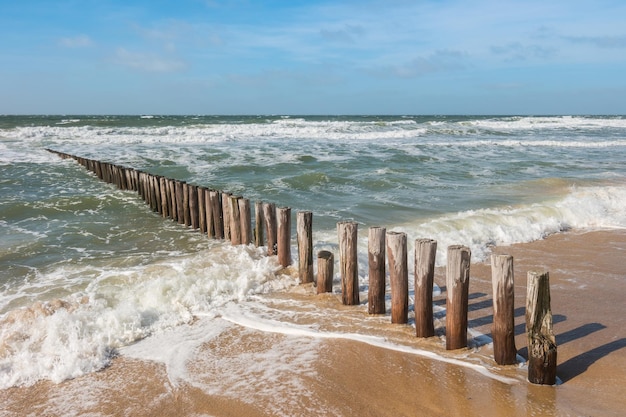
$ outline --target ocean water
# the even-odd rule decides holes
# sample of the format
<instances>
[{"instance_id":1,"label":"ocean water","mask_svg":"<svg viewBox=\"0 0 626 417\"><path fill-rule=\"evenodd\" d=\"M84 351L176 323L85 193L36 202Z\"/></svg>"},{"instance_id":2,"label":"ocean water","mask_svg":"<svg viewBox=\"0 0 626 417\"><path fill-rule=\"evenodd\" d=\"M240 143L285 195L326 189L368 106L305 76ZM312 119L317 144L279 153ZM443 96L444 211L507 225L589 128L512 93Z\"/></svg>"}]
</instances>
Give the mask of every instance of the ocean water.
<instances>
[{"instance_id":1,"label":"ocean water","mask_svg":"<svg viewBox=\"0 0 626 417\"><path fill-rule=\"evenodd\" d=\"M538 240L554 233L626 227L626 117L345 116L0 116L0 388L33 384L40 380L62 381L102 369L118 354L168 362L174 379L187 377L180 350L162 348L181 340L188 352L235 322L283 333L354 339L378 345L383 341L339 333L320 333L310 328L294 328L281 324L280 314L263 306L263 295L297 285L297 277L282 271L275 258L266 256L265 249L214 241L154 214L135 193L101 182L73 160L61 159L45 148L122 165L292 208L295 229L295 211L312 210L315 249L337 250L336 222L349 219L359 223L360 279L363 287L367 286L367 228L372 225L407 232L411 253L414 239L426 237L438 239L438 265L445 265L445 246L463 243L471 248L473 261L486 260L491 246ZM292 254L297 255L294 230Z\"/></svg>"}]
</instances>

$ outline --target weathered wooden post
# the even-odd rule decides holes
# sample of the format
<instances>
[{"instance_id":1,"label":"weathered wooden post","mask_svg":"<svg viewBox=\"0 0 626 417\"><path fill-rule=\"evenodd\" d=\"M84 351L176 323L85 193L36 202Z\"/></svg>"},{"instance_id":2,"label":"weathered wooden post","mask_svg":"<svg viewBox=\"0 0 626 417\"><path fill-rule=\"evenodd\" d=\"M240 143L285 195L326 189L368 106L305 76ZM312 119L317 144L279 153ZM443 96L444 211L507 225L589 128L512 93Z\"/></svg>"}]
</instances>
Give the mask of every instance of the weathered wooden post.
<instances>
[{"instance_id":1,"label":"weathered wooden post","mask_svg":"<svg viewBox=\"0 0 626 417\"><path fill-rule=\"evenodd\" d=\"M389 265L390 277L391 301L391 323L406 324L408 321L408 264L407 237L405 232L386 232L387 252L387 256Z\"/></svg>"},{"instance_id":2,"label":"weathered wooden post","mask_svg":"<svg viewBox=\"0 0 626 417\"><path fill-rule=\"evenodd\" d=\"M206 188L198 185L197 190L198 217L199 222L198 226L200 233L207 233L206 220L206 209L207 205L205 201L205 195L208 195Z\"/></svg>"},{"instance_id":3,"label":"weathered wooden post","mask_svg":"<svg viewBox=\"0 0 626 417\"><path fill-rule=\"evenodd\" d=\"M231 240L231 225L230 204L230 200L231 194L226 192L222 192L222 217L223 229L224 233L223 234L225 240Z\"/></svg>"},{"instance_id":4,"label":"weathered wooden post","mask_svg":"<svg viewBox=\"0 0 626 417\"><path fill-rule=\"evenodd\" d=\"M337 224L338 229L340 273L342 293L342 303L345 305L358 305L360 302L359 293L358 270L358 258L357 247L358 225L356 222L345 221Z\"/></svg>"},{"instance_id":5,"label":"weathered wooden post","mask_svg":"<svg viewBox=\"0 0 626 417\"><path fill-rule=\"evenodd\" d=\"M158 178L154 175L150 175L150 184L151 194L152 208L154 212L161 213L160 199L160 195Z\"/></svg>"},{"instance_id":6,"label":"weathered wooden post","mask_svg":"<svg viewBox=\"0 0 626 417\"><path fill-rule=\"evenodd\" d=\"M252 239L251 220L251 216L250 203L249 199L245 198L240 198L238 201L240 217L241 243L245 245L250 244Z\"/></svg>"},{"instance_id":7,"label":"weathered wooden post","mask_svg":"<svg viewBox=\"0 0 626 417\"><path fill-rule=\"evenodd\" d=\"M177 222L178 220L177 197L176 185L176 181L172 179L168 179L168 186L170 194L170 200L171 204L170 215L172 219L173 220Z\"/></svg>"},{"instance_id":8,"label":"weathered wooden post","mask_svg":"<svg viewBox=\"0 0 626 417\"><path fill-rule=\"evenodd\" d=\"M334 265L334 257L332 252L324 250L318 252L317 258L318 260L317 264L318 268L317 275L317 294L332 292L333 271Z\"/></svg>"},{"instance_id":9,"label":"weathered wooden post","mask_svg":"<svg viewBox=\"0 0 626 417\"><path fill-rule=\"evenodd\" d=\"M556 384L557 350L556 341L553 331L553 321L550 303L549 274L544 272L529 271L527 277L526 324L528 340L528 379L530 383L545 385L552 385Z\"/></svg>"},{"instance_id":10,"label":"weathered wooden post","mask_svg":"<svg viewBox=\"0 0 626 417\"><path fill-rule=\"evenodd\" d=\"M385 244L386 228L374 226L369 228L368 239L368 263L369 277L368 300L368 314L385 314L386 310L385 299L386 284L385 253Z\"/></svg>"},{"instance_id":11,"label":"weathered wooden post","mask_svg":"<svg viewBox=\"0 0 626 417\"><path fill-rule=\"evenodd\" d=\"M166 184L167 180L165 177L159 177L159 190L161 197L161 209L162 217L166 219L169 215L169 205L168 196L166 188Z\"/></svg>"},{"instance_id":12,"label":"weathered wooden post","mask_svg":"<svg viewBox=\"0 0 626 417\"><path fill-rule=\"evenodd\" d=\"M263 206L263 201L255 201L255 247L262 247L264 244L264 238L263 229L264 225Z\"/></svg>"},{"instance_id":13,"label":"weathered wooden post","mask_svg":"<svg viewBox=\"0 0 626 417\"><path fill-rule=\"evenodd\" d=\"M299 274L301 283L306 283L313 282L313 248L312 223L313 215L311 211L301 211L297 213L297 230L298 252Z\"/></svg>"},{"instance_id":14,"label":"weathered wooden post","mask_svg":"<svg viewBox=\"0 0 626 417\"><path fill-rule=\"evenodd\" d=\"M141 181L141 192L140 194L145 203L148 204L150 203L148 184L148 173L145 172L141 172L140 183ZM106 167L104 163L102 165L103 182L104 181L104 177L106 177Z\"/></svg>"},{"instance_id":15,"label":"weathered wooden post","mask_svg":"<svg viewBox=\"0 0 626 417\"><path fill-rule=\"evenodd\" d=\"M183 186L183 212L184 224L187 226L191 226L191 222L190 199L190 185L186 183Z\"/></svg>"},{"instance_id":16,"label":"weathered wooden post","mask_svg":"<svg viewBox=\"0 0 626 417\"><path fill-rule=\"evenodd\" d=\"M177 221L180 225L185 223L184 216L184 206L183 208L184 200L183 190L184 188L184 182L179 180L175 180L176 203L177 213Z\"/></svg>"},{"instance_id":17,"label":"weathered wooden post","mask_svg":"<svg viewBox=\"0 0 626 417\"><path fill-rule=\"evenodd\" d=\"M208 188L204 188L205 215L205 224L207 236L212 239L215 235L213 215L214 215L213 210L213 206L211 202L211 192Z\"/></svg>"},{"instance_id":18,"label":"weathered wooden post","mask_svg":"<svg viewBox=\"0 0 626 417\"><path fill-rule=\"evenodd\" d=\"M435 335L433 317L433 291L437 241L432 239L417 239L415 242L415 254L414 271L415 281L414 285L415 299L414 306L416 330L416 337L430 337Z\"/></svg>"},{"instance_id":19,"label":"weathered wooden post","mask_svg":"<svg viewBox=\"0 0 626 417\"><path fill-rule=\"evenodd\" d=\"M230 240L232 245L238 245L242 243L241 238L241 224L239 206L238 201L241 197L231 195L229 198L230 233Z\"/></svg>"},{"instance_id":20,"label":"weathered wooden post","mask_svg":"<svg viewBox=\"0 0 626 417\"><path fill-rule=\"evenodd\" d=\"M494 357L497 364L504 365L516 364L516 359L517 351L515 346L514 301L514 276L513 257L509 255L499 255L493 254L491 258L493 301L493 308L494 312L493 316L492 333Z\"/></svg>"},{"instance_id":21,"label":"weathered wooden post","mask_svg":"<svg viewBox=\"0 0 626 417\"><path fill-rule=\"evenodd\" d=\"M198 192L198 187L195 185L189 185L189 199L190 221L190 225L194 230L199 228L199 215Z\"/></svg>"},{"instance_id":22,"label":"weathered wooden post","mask_svg":"<svg viewBox=\"0 0 626 417\"><path fill-rule=\"evenodd\" d=\"M276 208L274 203L263 203L263 213L266 226L267 238L267 252L268 256L276 255L277 233L276 212Z\"/></svg>"},{"instance_id":23,"label":"weathered wooden post","mask_svg":"<svg viewBox=\"0 0 626 417\"><path fill-rule=\"evenodd\" d=\"M217 239L224 239L224 232L222 202L222 195L220 191L214 190L210 190L210 197L211 209L213 221L214 237Z\"/></svg>"},{"instance_id":24,"label":"weathered wooden post","mask_svg":"<svg viewBox=\"0 0 626 417\"><path fill-rule=\"evenodd\" d=\"M446 308L446 350L452 350L462 348L467 346L468 305L470 270L470 264L471 252L469 248L461 245L453 245L448 247L447 256L446 285L447 289Z\"/></svg>"},{"instance_id":25,"label":"weathered wooden post","mask_svg":"<svg viewBox=\"0 0 626 417\"><path fill-rule=\"evenodd\" d=\"M277 251L278 261L284 268L290 265L292 260L291 257L291 208L287 207L282 207L277 209Z\"/></svg>"}]
</instances>

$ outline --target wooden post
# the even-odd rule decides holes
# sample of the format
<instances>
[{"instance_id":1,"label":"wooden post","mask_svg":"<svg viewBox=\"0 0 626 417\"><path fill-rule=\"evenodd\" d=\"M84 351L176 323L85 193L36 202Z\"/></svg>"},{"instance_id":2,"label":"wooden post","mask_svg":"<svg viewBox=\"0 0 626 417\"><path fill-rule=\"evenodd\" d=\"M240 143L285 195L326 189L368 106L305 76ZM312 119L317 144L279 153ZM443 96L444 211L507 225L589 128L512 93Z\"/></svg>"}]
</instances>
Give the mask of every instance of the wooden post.
<instances>
[{"instance_id":1,"label":"wooden post","mask_svg":"<svg viewBox=\"0 0 626 417\"><path fill-rule=\"evenodd\" d=\"M144 172L140 172L140 185L141 183L140 191L140 195L143 200L147 205L149 203L148 184L148 174ZM105 169L104 164L101 164L103 178L105 174Z\"/></svg>"},{"instance_id":2,"label":"wooden post","mask_svg":"<svg viewBox=\"0 0 626 417\"><path fill-rule=\"evenodd\" d=\"M345 305L358 305L360 302L359 293L358 270L357 244L358 228L358 223L347 221L337 223L338 231L340 272L342 292L342 303Z\"/></svg>"},{"instance_id":3,"label":"wooden post","mask_svg":"<svg viewBox=\"0 0 626 417\"><path fill-rule=\"evenodd\" d=\"M191 185L186 183L185 183L183 187L183 206L184 224L187 226L191 226L191 212L190 191Z\"/></svg>"},{"instance_id":4,"label":"wooden post","mask_svg":"<svg viewBox=\"0 0 626 417\"><path fill-rule=\"evenodd\" d=\"M243 198L239 198L238 203L239 207L240 219L241 241L242 244L246 245L250 244L252 239L251 220L251 216L250 203L249 199Z\"/></svg>"},{"instance_id":5,"label":"wooden post","mask_svg":"<svg viewBox=\"0 0 626 417\"><path fill-rule=\"evenodd\" d=\"M211 202L211 190L204 188L205 217L205 225L207 236L211 238L215 237L214 221L213 217L214 215L213 210L213 206Z\"/></svg>"},{"instance_id":6,"label":"wooden post","mask_svg":"<svg viewBox=\"0 0 626 417\"><path fill-rule=\"evenodd\" d=\"M206 217L206 211L207 205L205 201L205 195L207 195L206 188L199 186L197 189L198 218L198 225L200 233L207 233Z\"/></svg>"},{"instance_id":7,"label":"wooden post","mask_svg":"<svg viewBox=\"0 0 626 417\"><path fill-rule=\"evenodd\" d=\"M170 210L170 216L174 221L178 221L177 205L176 182L176 181L172 179L168 179L168 185L170 196L170 201L171 205Z\"/></svg>"},{"instance_id":8,"label":"wooden post","mask_svg":"<svg viewBox=\"0 0 626 417\"><path fill-rule=\"evenodd\" d=\"M175 182L176 196L177 216L177 220L179 224L185 224L185 220L184 213L185 213L184 206L184 194L185 182L177 180Z\"/></svg>"},{"instance_id":9,"label":"wooden post","mask_svg":"<svg viewBox=\"0 0 626 417\"><path fill-rule=\"evenodd\" d=\"M263 229L264 225L263 206L263 201L255 201L255 246L260 247L264 245L264 238Z\"/></svg>"},{"instance_id":10,"label":"wooden post","mask_svg":"<svg viewBox=\"0 0 626 417\"><path fill-rule=\"evenodd\" d=\"M435 335L434 331L433 314L433 291L437 241L432 239L417 239L415 242L415 250L414 273L415 281L414 285L415 291L415 299L414 306L416 330L416 337L430 337Z\"/></svg>"},{"instance_id":11,"label":"wooden post","mask_svg":"<svg viewBox=\"0 0 626 417\"><path fill-rule=\"evenodd\" d=\"M406 233L400 232L386 232L387 249L387 253L390 275L391 303L391 323L406 324L408 321L408 263L407 238Z\"/></svg>"},{"instance_id":12,"label":"wooden post","mask_svg":"<svg viewBox=\"0 0 626 417\"><path fill-rule=\"evenodd\" d=\"M276 212L276 208L274 203L263 203L263 210L264 220L266 225L267 239L267 253L269 257L276 254L277 235Z\"/></svg>"},{"instance_id":13,"label":"wooden post","mask_svg":"<svg viewBox=\"0 0 626 417\"><path fill-rule=\"evenodd\" d=\"M514 276L513 257L509 255L499 255L493 254L491 258L493 301L493 308L494 312L493 316L492 333L494 357L497 364L504 365L516 364L516 359L517 351L515 346L514 301Z\"/></svg>"},{"instance_id":14,"label":"wooden post","mask_svg":"<svg viewBox=\"0 0 626 417\"><path fill-rule=\"evenodd\" d=\"M282 207L277 209L277 255L279 264L287 268L291 263L291 208L287 207Z\"/></svg>"},{"instance_id":15,"label":"wooden post","mask_svg":"<svg viewBox=\"0 0 626 417\"><path fill-rule=\"evenodd\" d=\"M152 210L158 213L161 213L161 195L159 189L159 180L156 175L150 175L150 192L152 196Z\"/></svg>"},{"instance_id":16,"label":"wooden post","mask_svg":"<svg viewBox=\"0 0 626 417\"><path fill-rule=\"evenodd\" d=\"M318 268L317 275L317 294L328 292L332 292L333 271L334 265L334 257L332 252L324 250L318 252L317 258L318 260L317 264Z\"/></svg>"},{"instance_id":17,"label":"wooden post","mask_svg":"<svg viewBox=\"0 0 626 417\"><path fill-rule=\"evenodd\" d=\"M312 224L313 214L309 211L301 211L297 213L297 230L298 252L299 274L301 283L306 283L313 282L313 249Z\"/></svg>"},{"instance_id":18,"label":"wooden post","mask_svg":"<svg viewBox=\"0 0 626 417\"><path fill-rule=\"evenodd\" d=\"M368 261L369 277L368 300L368 314L385 314L386 310L385 299L386 284L385 253L385 244L386 228L382 227L370 227L368 235Z\"/></svg>"},{"instance_id":19,"label":"wooden post","mask_svg":"<svg viewBox=\"0 0 626 417\"><path fill-rule=\"evenodd\" d=\"M556 381L557 355L557 348L552 326L553 322L550 301L549 276L548 272L541 273L534 271L529 271L527 277L526 324L528 340L528 379L530 383L545 385L554 385Z\"/></svg>"},{"instance_id":20,"label":"wooden post","mask_svg":"<svg viewBox=\"0 0 626 417\"><path fill-rule=\"evenodd\" d=\"M230 205L230 200L231 194L226 192L222 192L222 209L223 237L226 241L231 239L231 234L230 230L231 226Z\"/></svg>"},{"instance_id":21,"label":"wooden post","mask_svg":"<svg viewBox=\"0 0 626 417\"><path fill-rule=\"evenodd\" d=\"M446 350L452 350L462 348L467 346L468 304L471 253L468 247L457 245L448 246L447 259L446 282L447 291L446 306Z\"/></svg>"},{"instance_id":22,"label":"wooden post","mask_svg":"<svg viewBox=\"0 0 626 417\"><path fill-rule=\"evenodd\" d=\"M199 228L199 216L198 193L198 187L195 185L188 185L189 191L189 199L190 221L190 225L194 230Z\"/></svg>"},{"instance_id":23,"label":"wooden post","mask_svg":"<svg viewBox=\"0 0 626 417\"><path fill-rule=\"evenodd\" d=\"M211 208L213 223L213 227L214 237L217 239L224 239L223 212L222 200L222 195L220 191L214 190L210 190L210 198Z\"/></svg>"},{"instance_id":24,"label":"wooden post","mask_svg":"<svg viewBox=\"0 0 626 417\"><path fill-rule=\"evenodd\" d=\"M97 177L102 180L103 176L102 169L102 163L99 161L95 161L95 171L94 171Z\"/></svg>"},{"instance_id":25,"label":"wooden post","mask_svg":"<svg viewBox=\"0 0 626 417\"><path fill-rule=\"evenodd\" d=\"M230 233L230 240L232 245L238 245L242 243L241 234L241 228L240 213L238 201L241 197L231 195L229 198Z\"/></svg>"},{"instance_id":26,"label":"wooden post","mask_svg":"<svg viewBox=\"0 0 626 417\"><path fill-rule=\"evenodd\" d=\"M163 218L167 218L169 214L169 208L168 195L166 189L166 183L167 181L165 177L159 177L159 187L161 198L161 210L162 216Z\"/></svg>"}]
</instances>

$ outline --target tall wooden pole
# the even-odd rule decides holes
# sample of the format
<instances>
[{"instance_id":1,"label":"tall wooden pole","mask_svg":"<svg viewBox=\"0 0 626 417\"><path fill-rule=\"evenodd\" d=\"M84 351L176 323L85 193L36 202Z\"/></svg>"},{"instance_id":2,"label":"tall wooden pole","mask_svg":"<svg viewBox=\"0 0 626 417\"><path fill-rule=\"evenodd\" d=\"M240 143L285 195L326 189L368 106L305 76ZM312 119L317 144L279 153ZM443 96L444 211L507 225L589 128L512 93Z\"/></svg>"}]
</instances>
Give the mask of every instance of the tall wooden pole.
<instances>
[{"instance_id":1,"label":"tall wooden pole","mask_svg":"<svg viewBox=\"0 0 626 417\"><path fill-rule=\"evenodd\" d=\"M408 267L407 244L407 238L406 233L398 232L386 232L387 253L390 275L391 303L391 323L406 324L408 321Z\"/></svg>"},{"instance_id":2,"label":"tall wooden pole","mask_svg":"<svg viewBox=\"0 0 626 417\"><path fill-rule=\"evenodd\" d=\"M446 306L446 350L452 350L462 348L467 346L468 304L470 269L470 260L471 254L470 249L464 246L456 245L448 246L447 259L446 282L447 291Z\"/></svg>"},{"instance_id":3,"label":"tall wooden pole","mask_svg":"<svg viewBox=\"0 0 626 417\"><path fill-rule=\"evenodd\" d=\"M263 213L266 226L267 238L267 253L269 257L276 254L277 235L276 212L276 208L274 203L263 203Z\"/></svg>"},{"instance_id":4,"label":"tall wooden pole","mask_svg":"<svg viewBox=\"0 0 626 417\"><path fill-rule=\"evenodd\" d=\"M210 198L211 210L213 222L213 229L214 235L209 237L214 237L217 239L224 239L223 213L222 196L222 192L215 190L211 190L209 194L210 194Z\"/></svg>"},{"instance_id":5,"label":"tall wooden pole","mask_svg":"<svg viewBox=\"0 0 626 417\"><path fill-rule=\"evenodd\" d=\"M246 198L240 198L238 201L240 217L241 243L246 245L250 244L252 240L251 219L250 201Z\"/></svg>"},{"instance_id":6,"label":"tall wooden pole","mask_svg":"<svg viewBox=\"0 0 626 417\"><path fill-rule=\"evenodd\" d=\"M222 198L221 203L222 201L223 235L224 240L231 240L231 234L230 230L231 226L230 205L230 200L231 194L226 192L222 192Z\"/></svg>"},{"instance_id":7,"label":"tall wooden pole","mask_svg":"<svg viewBox=\"0 0 626 417\"><path fill-rule=\"evenodd\" d=\"M299 275L301 283L306 283L313 282L313 248L312 223L313 215L311 211L301 211L297 213L297 231L298 253Z\"/></svg>"},{"instance_id":8,"label":"tall wooden pole","mask_svg":"<svg viewBox=\"0 0 626 417\"><path fill-rule=\"evenodd\" d=\"M205 195L206 188L199 186L197 189L197 194L198 214L199 214L198 218L199 222L198 225L200 233L207 233L206 218L206 209L207 205L205 201Z\"/></svg>"},{"instance_id":9,"label":"tall wooden pole","mask_svg":"<svg viewBox=\"0 0 626 417\"><path fill-rule=\"evenodd\" d=\"M169 215L169 196L167 192L167 179L164 177L160 177L159 180L159 185L161 197L162 215L163 218L167 218Z\"/></svg>"},{"instance_id":10,"label":"tall wooden pole","mask_svg":"<svg viewBox=\"0 0 626 417\"><path fill-rule=\"evenodd\" d=\"M514 301L514 276L513 257L509 255L500 255L492 254L491 259L493 302L493 307L494 313L493 317L492 332L494 358L496 362L501 365L507 365L516 364L516 359L517 351L515 346Z\"/></svg>"},{"instance_id":11,"label":"tall wooden pole","mask_svg":"<svg viewBox=\"0 0 626 417\"><path fill-rule=\"evenodd\" d=\"M288 207L282 207L277 209L277 248L278 262L284 267L291 265L291 209Z\"/></svg>"},{"instance_id":12,"label":"tall wooden pole","mask_svg":"<svg viewBox=\"0 0 626 417\"><path fill-rule=\"evenodd\" d=\"M263 203L262 201L255 201L255 246L260 247L264 245L264 235L263 230L264 226Z\"/></svg>"},{"instance_id":13,"label":"tall wooden pole","mask_svg":"<svg viewBox=\"0 0 626 417\"><path fill-rule=\"evenodd\" d=\"M213 215L214 215L213 210L213 206L211 202L211 192L208 188L204 188L205 217L205 224L207 236L210 238L214 238L215 236L214 222Z\"/></svg>"},{"instance_id":14,"label":"tall wooden pole","mask_svg":"<svg viewBox=\"0 0 626 417\"><path fill-rule=\"evenodd\" d=\"M176 184L175 180L171 179L168 179L167 183L168 185L170 206L170 216L172 220L177 221L178 217L177 216L177 205L176 188Z\"/></svg>"},{"instance_id":15,"label":"tall wooden pole","mask_svg":"<svg viewBox=\"0 0 626 417\"><path fill-rule=\"evenodd\" d=\"M229 205L230 227L230 240L232 245L238 245L242 243L241 238L241 226L239 206L238 201L241 197L231 195L229 198Z\"/></svg>"},{"instance_id":16,"label":"tall wooden pole","mask_svg":"<svg viewBox=\"0 0 626 417\"><path fill-rule=\"evenodd\" d=\"M176 194L177 218L178 224L185 224L185 219L184 212L185 214L184 204L185 202L184 197L184 193L185 183L182 181L176 180L175 184Z\"/></svg>"},{"instance_id":17,"label":"tall wooden pole","mask_svg":"<svg viewBox=\"0 0 626 417\"><path fill-rule=\"evenodd\" d=\"M194 230L199 228L199 215L198 192L198 187L195 185L188 185L189 193L189 199L190 221L190 225Z\"/></svg>"},{"instance_id":18,"label":"tall wooden pole","mask_svg":"<svg viewBox=\"0 0 626 417\"><path fill-rule=\"evenodd\" d=\"M414 285L415 291L415 300L414 304L416 331L416 337L431 337L435 335L433 317L433 291L437 241L432 239L417 239L415 242L415 260L414 273L415 281Z\"/></svg>"},{"instance_id":19,"label":"tall wooden pole","mask_svg":"<svg viewBox=\"0 0 626 417\"><path fill-rule=\"evenodd\" d=\"M368 238L368 264L369 276L368 299L368 314L385 314L386 310L385 299L386 286L385 251L385 245L386 227L369 227Z\"/></svg>"},{"instance_id":20,"label":"tall wooden pole","mask_svg":"<svg viewBox=\"0 0 626 417\"><path fill-rule=\"evenodd\" d=\"M339 245L340 270L342 293L342 303L345 305L356 305L360 303L359 293L357 245L358 227L357 222L340 222L337 224Z\"/></svg>"},{"instance_id":21,"label":"tall wooden pole","mask_svg":"<svg viewBox=\"0 0 626 417\"><path fill-rule=\"evenodd\" d=\"M556 381L557 353L556 340L553 331L553 321L550 303L549 272L542 273L534 271L529 271L527 277L526 324L528 339L528 379L530 383L546 385L554 385Z\"/></svg>"}]
</instances>

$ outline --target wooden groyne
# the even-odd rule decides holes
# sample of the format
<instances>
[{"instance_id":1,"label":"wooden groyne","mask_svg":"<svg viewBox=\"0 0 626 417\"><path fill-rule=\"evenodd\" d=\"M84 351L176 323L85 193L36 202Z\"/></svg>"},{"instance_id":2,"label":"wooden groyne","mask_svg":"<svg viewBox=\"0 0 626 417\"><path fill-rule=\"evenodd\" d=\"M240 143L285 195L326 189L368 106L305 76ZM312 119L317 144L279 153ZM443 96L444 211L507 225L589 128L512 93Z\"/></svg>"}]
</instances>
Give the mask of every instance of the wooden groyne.
<instances>
[{"instance_id":1,"label":"wooden groyne","mask_svg":"<svg viewBox=\"0 0 626 417\"><path fill-rule=\"evenodd\" d=\"M291 208L277 207L274 203L257 201L254 205L255 222L252 228L250 200L244 197L123 166L81 157L53 150L46 149L62 158L75 160L102 180L119 188L136 192L154 212L214 239L229 241L234 245L267 246L267 256L277 256L278 263L285 268L291 266ZM409 311L407 234L387 230L383 227L369 227L368 242L368 269L369 273L368 310L369 314L385 314L386 263L389 267L392 323L407 324ZM550 308L549 278L547 272L529 272L526 306L526 322L529 358L529 381L536 384L551 385L556 384L556 343L552 328L552 314ZM493 318L492 335L495 362L501 365L517 364L517 352L514 339L514 299L513 258L507 255L492 255ZM464 246L452 245L447 248L446 287L446 350L464 349L467 345L468 315L468 299L470 279L470 249ZM430 239L416 239L414 257L415 300L414 304L416 337L434 337L433 287L437 241ZM317 253L317 276L313 269L312 211L299 211L297 217L298 275L301 283L314 283L319 294L333 291L334 254L326 249ZM337 223L339 270L342 303L346 305L360 305L357 255L358 223L351 221Z\"/></svg>"}]
</instances>

